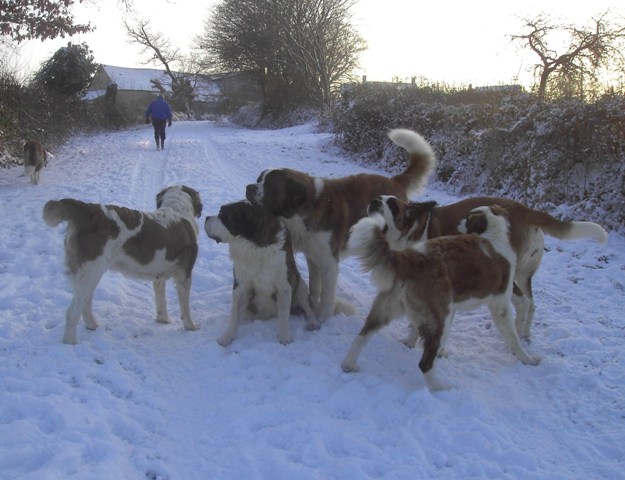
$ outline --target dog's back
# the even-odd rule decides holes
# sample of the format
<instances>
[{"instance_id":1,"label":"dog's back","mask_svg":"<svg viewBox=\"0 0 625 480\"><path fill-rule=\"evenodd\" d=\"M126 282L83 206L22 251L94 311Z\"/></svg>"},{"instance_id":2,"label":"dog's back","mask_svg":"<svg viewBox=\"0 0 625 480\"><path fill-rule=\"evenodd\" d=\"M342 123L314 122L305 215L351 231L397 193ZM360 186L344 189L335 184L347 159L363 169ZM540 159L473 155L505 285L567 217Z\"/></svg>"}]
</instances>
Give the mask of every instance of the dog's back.
<instances>
[{"instance_id":1,"label":"dog's back","mask_svg":"<svg viewBox=\"0 0 625 480\"><path fill-rule=\"evenodd\" d=\"M24 155L23 161L25 169L25 175L30 176L31 180L34 184L38 184L41 170L47 165L47 153L43 146L39 142L32 140L25 142L23 149Z\"/></svg>"}]
</instances>

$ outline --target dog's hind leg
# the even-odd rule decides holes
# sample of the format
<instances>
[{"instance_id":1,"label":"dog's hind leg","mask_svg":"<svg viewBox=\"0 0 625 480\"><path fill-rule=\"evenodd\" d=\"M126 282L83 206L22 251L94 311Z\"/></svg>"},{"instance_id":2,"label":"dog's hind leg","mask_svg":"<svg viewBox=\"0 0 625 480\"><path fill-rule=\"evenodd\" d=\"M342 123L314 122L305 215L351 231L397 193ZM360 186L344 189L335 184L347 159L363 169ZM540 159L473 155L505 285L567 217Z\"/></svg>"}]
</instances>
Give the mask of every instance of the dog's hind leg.
<instances>
[{"instance_id":1,"label":"dog's hind leg","mask_svg":"<svg viewBox=\"0 0 625 480\"><path fill-rule=\"evenodd\" d=\"M155 296L156 312L156 321L160 323L166 324L170 323L167 309L166 292L166 281L162 279L153 281L153 288Z\"/></svg>"},{"instance_id":2,"label":"dog's hind leg","mask_svg":"<svg viewBox=\"0 0 625 480\"><path fill-rule=\"evenodd\" d=\"M399 316L405 312L398 297L397 287L395 287L388 291L380 292L375 299L370 312L360 332L354 339L346 356L341 365L344 372L355 372L359 370L357 360L362 350L373 334Z\"/></svg>"},{"instance_id":3,"label":"dog's hind leg","mask_svg":"<svg viewBox=\"0 0 625 480\"><path fill-rule=\"evenodd\" d=\"M528 276L523 273L517 272L515 279L515 287L513 291L512 302L516 312L515 327L520 338L529 340L531 333L531 327L535 310L535 305L534 301L531 281L533 277Z\"/></svg>"},{"instance_id":4,"label":"dog's hind leg","mask_svg":"<svg viewBox=\"0 0 625 480\"><path fill-rule=\"evenodd\" d=\"M91 312L91 305L94 291L106 270L105 266L94 262L84 267L77 273L71 276L71 280L74 293L73 298L66 312L66 319L63 339L63 343L70 344L77 344L76 329L82 313L89 312L84 318L88 329L95 324L97 326Z\"/></svg>"},{"instance_id":5,"label":"dog's hind leg","mask_svg":"<svg viewBox=\"0 0 625 480\"><path fill-rule=\"evenodd\" d=\"M94 290L92 290L85 303L82 314L87 329L91 330L95 330L98 328L98 324L94 317L92 307Z\"/></svg>"},{"instance_id":6,"label":"dog's hind leg","mask_svg":"<svg viewBox=\"0 0 625 480\"><path fill-rule=\"evenodd\" d=\"M440 342L440 347L439 345L437 356L442 357L446 357L447 355L446 347L455 316L455 311L451 310L445 319L443 333Z\"/></svg>"},{"instance_id":7,"label":"dog's hind leg","mask_svg":"<svg viewBox=\"0 0 625 480\"><path fill-rule=\"evenodd\" d=\"M531 304L532 303L528 296L525 295L517 285L516 281L515 283L511 300L515 311L515 328L520 338L526 338L523 334L527 322Z\"/></svg>"},{"instance_id":8,"label":"dog's hind leg","mask_svg":"<svg viewBox=\"0 0 625 480\"><path fill-rule=\"evenodd\" d=\"M450 329L454 314L454 312L443 308L440 312L427 309L427 311L411 312L411 320L414 324L413 328L418 329L420 335L423 339L424 348L421 359L419 363L419 367L424 376L427 387L432 391L436 391L449 389L449 386L440 380L436 372L435 362L442 345L442 340L445 336L446 331ZM414 315L418 314L418 318Z\"/></svg>"},{"instance_id":9,"label":"dog's hind leg","mask_svg":"<svg viewBox=\"0 0 625 480\"><path fill-rule=\"evenodd\" d=\"M534 300L532 286L532 279L539 267L543 257L544 251L544 236L543 231L537 228L529 232L527 248L527 252L523 257L518 259L515 275L515 286L521 291L523 296L522 315L519 315L519 311L516 304L514 304L517 315L515 323L518 334L522 339L529 340L531 333L531 329L536 306ZM513 295L513 304L516 298Z\"/></svg>"},{"instance_id":10,"label":"dog's hind leg","mask_svg":"<svg viewBox=\"0 0 625 480\"><path fill-rule=\"evenodd\" d=\"M499 297L489 303L488 306L495 324L502 335L506 343L513 353L523 364L536 365L540 362L540 357L534 357L529 355L522 345L515 327L512 315L512 309L507 297Z\"/></svg>"},{"instance_id":11,"label":"dog's hind leg","mask_svg":"<svg viewBox=\"0 0 625 480\"><path fill-rule=\"evenodd\" d=\"M181 318L185 329L193 331L198 329L199 327L192 321L190 307L190 295L192 279L190 275L185 275L183 276L174 276L174 281L178 297L181 313Z\"/></svg>"},{"instance_id":12,"label":"dog's hind leg","mask_svg":"<svg viewBox=\"0 0 625 480\"><path fill-rule=\"evenodd\" d=\"M32 165L25 165L24 172L24 176L28 178L34 183L34 178L33 178L35 171L35 167Z\"/></svg>"}]
</instances>

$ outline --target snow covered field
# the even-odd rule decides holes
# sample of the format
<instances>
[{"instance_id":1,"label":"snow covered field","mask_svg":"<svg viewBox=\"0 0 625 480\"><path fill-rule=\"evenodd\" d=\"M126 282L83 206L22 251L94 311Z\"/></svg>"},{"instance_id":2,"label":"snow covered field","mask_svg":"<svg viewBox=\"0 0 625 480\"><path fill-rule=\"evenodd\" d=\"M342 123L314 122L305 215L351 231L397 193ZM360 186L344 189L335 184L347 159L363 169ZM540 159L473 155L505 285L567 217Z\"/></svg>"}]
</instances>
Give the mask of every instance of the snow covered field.
<instances>
[{"instance_id":1,"label":"snow covered field","mask_svg":"<svg viewBox=\"0 0 625 480\"><path fill-rule=\"evenodd\" d=\"M164 186L183 182L202 193L204 216L217 213L219 205L243 198L245 188L264 168L286 166L329 178L367 170L345 159L331 144L331 134L317 134L310 125L275 131L252 131L210 122L176 122L169 130L166 151L154 151L151 127L76 138L55 153L38 186L31 185L20 167L0 170L0 246L0 479L285 479L610 479L625 478L625 239L611 232L607 247L590 241L562 242L547 238L547 253L534 283L537 308L530 353L543 356L539 367L522 366L506 348L486 309L458 316L448 343L449 356L438 361L440 376L454 386L453 390L430 393L417 367L421 349L410 350L398 341L406 334L406 322L399 320L373 338L361 355L359 373L344 374L339 365L363 321L376 290L353 258L342 262L338 295L357 306L358 315L333 317L316 332L304 331L304 318L292 317L293 343L285 347L277 342L275 320L243 324L233 344L223 349L215 341L225 328L229 313L232 273L226 245L213 243L201 229L199 257L194 272L191 302L193 318L202 328L194 333L183 330L173 286L167 285L172 324L156 324L151 284L108 272L95 292L94 312L102 326L93 333L78 325L78 346L61 344L65 311L71 296L63 265L63 227L49 229L40 218L45 201L66 197L154 210L156 193ZM455 200L431 185L422 197L445 203Z\"/></svg>"}]
</instances>

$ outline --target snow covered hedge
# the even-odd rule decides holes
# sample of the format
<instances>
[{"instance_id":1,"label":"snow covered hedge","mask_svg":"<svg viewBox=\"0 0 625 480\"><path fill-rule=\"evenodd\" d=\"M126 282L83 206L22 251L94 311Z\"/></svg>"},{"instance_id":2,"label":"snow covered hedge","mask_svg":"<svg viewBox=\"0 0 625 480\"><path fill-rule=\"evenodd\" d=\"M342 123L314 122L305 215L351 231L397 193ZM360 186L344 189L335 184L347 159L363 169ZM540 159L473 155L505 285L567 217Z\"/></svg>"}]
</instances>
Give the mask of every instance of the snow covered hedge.
<instances>
[{"instance_id":1,"label":"snow covered hedge","mask_svg":"<svg viewBox=\"0 0 625 480\"><path fill-rule=\"evenodd\" d=\"M562 100L555 102L537 102L534 97L517 88L453 90L442 87L366 83L351 86L345 90L341 104L336 108L333 121L338 144L367 163L374 163L390 171L399 171L405 163L405 156L385 136L390 128L411 128L421 133L431 142L438 154L439 163L436 180L445 183L453 193L465 195L500 195L514 198L534 207L554 211L563 206L562 218L567 217L565 210L578 219L594 220L608 227L622 229L625 224L625 98L621 95L611 95L591 104L576 100Z\"/></svg>"}]
</instances>

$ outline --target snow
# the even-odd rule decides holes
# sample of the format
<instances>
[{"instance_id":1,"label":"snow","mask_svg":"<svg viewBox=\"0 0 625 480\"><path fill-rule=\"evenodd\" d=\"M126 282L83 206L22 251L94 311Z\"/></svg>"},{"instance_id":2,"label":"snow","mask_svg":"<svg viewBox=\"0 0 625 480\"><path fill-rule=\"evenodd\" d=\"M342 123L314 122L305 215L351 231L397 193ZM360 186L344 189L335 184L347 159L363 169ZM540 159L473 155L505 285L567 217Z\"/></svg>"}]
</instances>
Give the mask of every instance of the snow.
<instances>
[{"instance_id":1,"label":"snow","mask_svg":"<svg viewBox=\"0 0 625 480\"><path fill-rule=\"evenodd\" d=\"M164 186L182 182L201 192L205 215L216 214L220 205L243 198L245 185L253 182L264 168L286 166L330 178L367 170L345 158L332 144L332 137L308 125L273 131L247 130L211 122L176 122L169 130L166 151L155 152L151 128L77 137L56 152L37 187L30 184L21 167L0 170L0 203L3 219L0 240L0 479L171 479L454 479L625 479L625 240L611 232L608 244L547 239L545 257L534 282L537 310L529 353L543 357L539 367L524 366L509 353L485 309L457 316L448 344L449 357L438 360L439 373L454 388L441 392L429 392L417 367L421 349L410 350L398 341L406 334L406 321L398 320L372 338L360 357L360 373L344 374L339 366L370 307L376 290L353 258L342 261L338 295L358 307L356 316L333 316L317 331L305 331L303 317L292 317L293 344L279 344L275 320L243 324L232 344L224 349L215 342L227 326L233 273L226 245L213 243L201 230L191 298L192 315L201 328L193 333L183 330L173 286L167 288L172 324L157 325L151 284L108 272L95 292L94 310L101 326L95 333L78 324L78 346L61 344L65 312L71 297L63 266L63 227L49 229L40 218L45 201L65 197L153 210L156 193ZM421 197L445 203L456 200L432 184Z\"/></svg>"}]
</instances>

